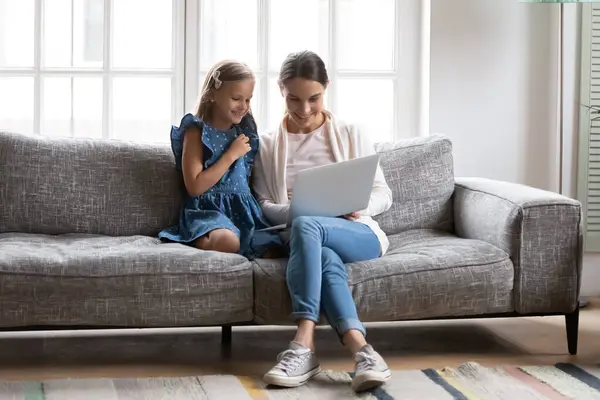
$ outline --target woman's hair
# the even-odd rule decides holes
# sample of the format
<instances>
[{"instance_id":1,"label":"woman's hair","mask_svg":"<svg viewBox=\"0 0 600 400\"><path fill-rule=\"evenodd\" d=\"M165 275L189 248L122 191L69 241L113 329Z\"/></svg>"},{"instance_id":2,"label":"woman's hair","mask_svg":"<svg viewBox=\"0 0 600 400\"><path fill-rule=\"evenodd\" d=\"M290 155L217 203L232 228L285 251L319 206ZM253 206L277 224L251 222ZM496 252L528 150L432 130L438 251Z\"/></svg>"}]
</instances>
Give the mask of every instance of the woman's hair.
<instances>
[{"instance_id":1,"label":"woman's hair","mask_svg":"<svg viewBox=\"0 0 600 400\"><path fill-rule=\"evenodd\" d=\"M295 78L302 78L318 82L325 86L329 83L329 80L325 64L321 58L314 52L308 50L289 54L282 64L279 75L279 84L283 85L287 80Z\"/></svg>"},{"instance_id":2,"label":"woman's hair","mask_svg":"<svg viewBox=\"0 0 600 400\"><path fill-rule=\"evenodd\" d=\"M247 65L241 62L233 60L224 60L215 64L208 72L202 86L194 114L201 119L205 119L210 117L212 107L211 96L211 91L219 89L224 82L231 82L240 81L248 79L255 79L253 72Z\"/></svg>"}]
</instances>

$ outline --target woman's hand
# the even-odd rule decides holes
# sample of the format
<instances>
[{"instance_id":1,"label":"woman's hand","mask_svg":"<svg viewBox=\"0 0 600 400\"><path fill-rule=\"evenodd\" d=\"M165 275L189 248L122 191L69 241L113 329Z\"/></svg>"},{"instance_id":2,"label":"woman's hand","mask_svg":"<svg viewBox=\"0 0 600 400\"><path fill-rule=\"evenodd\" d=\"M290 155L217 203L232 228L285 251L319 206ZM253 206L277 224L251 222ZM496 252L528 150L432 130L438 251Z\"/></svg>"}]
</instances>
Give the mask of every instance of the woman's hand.
<instances>
[{"instance_id":1,"label":"woman's hand","mask_svg":"<svg viewBox=\"0 0 600 400\"><path fill-rule=\"evenodd\" d=\"M351 221L355 221L360 218L360 213L358 212L352 212L354 213L347 214L342 217L344 218Z\"/></svg>"},{"instance_id":2,"label":"woman's hand","mask_svg":"<svg viewBox=\"0 0 600 400\"><path fill-rule=\"evenodd\" d=\"M244 134L240 134L237 138L234 139L227 151L228 154L234 161L238 159L248 153L251 149L249 142L249 138Z\"/></svg>"}]
</instances>

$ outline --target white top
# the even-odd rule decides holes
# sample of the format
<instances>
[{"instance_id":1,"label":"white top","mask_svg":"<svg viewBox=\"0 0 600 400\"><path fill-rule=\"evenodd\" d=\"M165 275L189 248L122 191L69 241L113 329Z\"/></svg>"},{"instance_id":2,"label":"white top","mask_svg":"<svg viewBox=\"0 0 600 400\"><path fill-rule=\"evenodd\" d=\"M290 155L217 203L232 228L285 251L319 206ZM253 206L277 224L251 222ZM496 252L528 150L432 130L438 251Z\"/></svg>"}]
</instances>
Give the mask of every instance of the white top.
<instances>
[{"instance_id":1,"label":"white top","mask_svg":"<svg viewBox=\"0 0 600 400\"><path fill-rule=\"evenodd\" d=\"M335 163L329 142L325 134L325 124L324 124L310 133L287 133L288 146L286 170L286 182L288 199L291 199L291 194L295 181L298 172L308 168Z\"/></svg>"},{"instance_id":2,"label":"white top","mask_svg":"<svg viewBox=\"0 0 600 400\"><path fill-rule=\"evenodd\" d=\"M261 135L259 152L256 158L253 170L253 188L266 217L272 224L277 225L287 223L289 208L289 202L286 178L288 161L289 135L285 126L286 116L276 131ZM339 162L375 154L374 146L366 136L360 133L356 126L338 121L331 113L326 112L327 117L324 126L324 136L329 143L334 161ZM389 247L389 240L376 221L371 218L391 209L392 201L392 193L385 180L382 170L379 166L376 172L370 200L366 209L360 211L360 217L357 221L369 226L377 236L381 245L381 255L385 254Z\"/></svg>"}]
</instances>

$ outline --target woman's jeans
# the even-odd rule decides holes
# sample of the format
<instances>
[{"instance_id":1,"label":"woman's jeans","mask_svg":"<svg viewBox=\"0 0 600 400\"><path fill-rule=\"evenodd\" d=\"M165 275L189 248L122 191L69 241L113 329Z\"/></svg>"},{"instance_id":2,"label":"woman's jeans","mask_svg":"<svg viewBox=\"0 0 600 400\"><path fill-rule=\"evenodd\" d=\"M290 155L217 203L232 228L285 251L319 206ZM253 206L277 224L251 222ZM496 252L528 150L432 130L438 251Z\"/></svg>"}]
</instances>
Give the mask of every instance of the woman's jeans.
<instances>
[{"instance_id":1,"label":"woman's jeans","mask_svg":"<svg viewBox=\"0 0 600 400\"><path fill-rule=\"evenodd\" d=\"M349 288L347 271L344 263L357 262L376 258L380 256L380 242L371 228L361 223L340 218L320 217L298 217L292 222L290 242L290 256L286 272L287 284L291 295L293 311L292 316L294 320L305 319L318 323L321 311L340 337L349 330L354 329L366 334L365 328L358 318L356 307Z\"/></svg>"}]
</instances>

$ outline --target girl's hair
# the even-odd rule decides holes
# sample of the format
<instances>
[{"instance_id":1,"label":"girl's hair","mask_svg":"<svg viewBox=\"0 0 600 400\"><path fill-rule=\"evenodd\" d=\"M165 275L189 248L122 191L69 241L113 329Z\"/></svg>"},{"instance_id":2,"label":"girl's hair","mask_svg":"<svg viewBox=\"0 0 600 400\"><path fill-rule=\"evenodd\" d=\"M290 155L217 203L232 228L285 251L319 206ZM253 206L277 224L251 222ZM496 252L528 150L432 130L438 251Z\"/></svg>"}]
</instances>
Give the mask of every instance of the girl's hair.
<instances>
[{"instance_id":1,"label":"girl's hair","mask_svg":"<svg viewBox=\"0 0 600 400\"><path fill-rule=\"evenodd\" d=\"M286 81L297 77L318 82L325 86L329 83L329 80L326 67L322 59L314 52L307 50L289 54L282 64L279 75L279 84L283 85Z\"/></svg>"},{"instance_id":2,"label":"girl's hair","mask_svg":"<svg viewBox=\"0 0 600 400\"><path fill-rule=\"evenodd\" d=\"M218 90L224 82L232 82L250 79L255 80L253 72L247 65L241 62L233 60L224 60L215 64L208 72L202 86L197 104L194 113L198 118L203 119L209 118L212 110L211 93L212 90Z\"/></svg>"}]
</instances>

